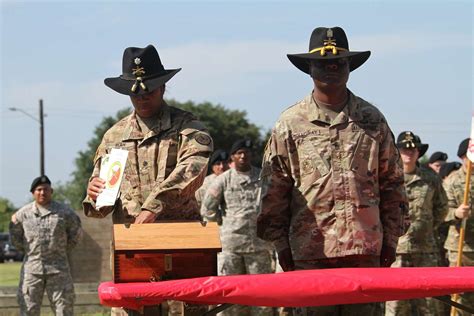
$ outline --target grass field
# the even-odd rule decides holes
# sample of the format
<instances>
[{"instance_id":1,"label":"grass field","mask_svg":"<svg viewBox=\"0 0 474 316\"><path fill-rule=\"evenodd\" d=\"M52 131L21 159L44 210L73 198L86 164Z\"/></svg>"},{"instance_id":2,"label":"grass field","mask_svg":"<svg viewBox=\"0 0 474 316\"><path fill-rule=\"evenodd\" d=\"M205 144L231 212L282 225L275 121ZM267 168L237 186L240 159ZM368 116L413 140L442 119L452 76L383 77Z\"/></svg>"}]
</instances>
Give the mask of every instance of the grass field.
<instances>
[{"instance_id":1,"label":"grass field","mask_svg":"<svg viewBox=\"0 0 474 316\"><path fill-rule=\"evenodd\" d=\"M6 262L4 263L0 263L0 286L17 286L19 282L20 271L22 262Z\"/></svg>"}]
</instances>

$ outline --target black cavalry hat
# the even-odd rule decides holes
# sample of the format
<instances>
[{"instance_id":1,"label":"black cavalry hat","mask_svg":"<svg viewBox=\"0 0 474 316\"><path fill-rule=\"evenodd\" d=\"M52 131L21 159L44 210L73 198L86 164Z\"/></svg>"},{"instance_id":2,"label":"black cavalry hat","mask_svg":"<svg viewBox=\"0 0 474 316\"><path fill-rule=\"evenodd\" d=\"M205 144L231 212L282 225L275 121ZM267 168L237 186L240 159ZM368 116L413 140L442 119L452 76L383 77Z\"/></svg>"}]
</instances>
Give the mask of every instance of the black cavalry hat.
<instances>
[{"instance_id":1,"label":"black cavalry hat","mask_svg":"<svg viewBox=\"0 0 474 316\"><path fill-rule=\"evenodd\" d=\"M397 147L400 148L405 148L409 149L418 148L419 154L418 158L421 158L426 152L429 146L430 145L421 143L421 141L420 137L414 134L413 132L409 131L405 131L401 133L400 133L398 137L397 138Z\"/></svg>"},{"instance_id":2,"label":"black cavalry hat","mask_svg":"<svg viewBox=\"0 0 474 316\"><path fill-rule=\"evenodd\" d=\"M347 37L344 31L341 27L331 27L333 28L318 27L312 31L309 46L309 53L293 54L287 54L287 56L292 63L299 69L304 72L310 75L310 62L313 60L326 60L342 58L346 57L349 58L349 68L351 72L356 69L364 63L370 57L370 51L357 52L355 51L350 52Z\"/></svg>"},{"instance_id":3,"label":"black cavalry hat","mask_svg":"<svg viewBox=\"0 0 474 316\"><path fill-rule=\"evenodd\" d=\"M122 65L122 76L111 78L107 78L103 81L107 86L119 93L127 95L140 95L149 93L161 86L173 77L182 68L166 70L162 64L157 51L153 45L149 45L145 48L129 47L124 50Z\"/></svg>"}]
</instances>

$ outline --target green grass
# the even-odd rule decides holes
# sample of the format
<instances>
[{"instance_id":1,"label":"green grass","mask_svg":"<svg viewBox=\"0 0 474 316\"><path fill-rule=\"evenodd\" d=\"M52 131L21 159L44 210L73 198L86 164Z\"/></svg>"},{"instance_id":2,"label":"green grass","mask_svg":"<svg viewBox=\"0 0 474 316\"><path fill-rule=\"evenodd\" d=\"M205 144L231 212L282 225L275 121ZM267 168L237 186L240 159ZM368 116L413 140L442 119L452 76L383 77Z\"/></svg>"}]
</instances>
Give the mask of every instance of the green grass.
<instances>
[{"instance_id":1,"label":"green grass","mask_svg":"<svg viewBox=\"0 0 474 316\"><path fill-rule=\"evenodd\" d=\"M7 262L3 263L0 263L0 286L18 286L20 274L21 264L23 263L19 262Z\"/></svg>"}]
</instances>

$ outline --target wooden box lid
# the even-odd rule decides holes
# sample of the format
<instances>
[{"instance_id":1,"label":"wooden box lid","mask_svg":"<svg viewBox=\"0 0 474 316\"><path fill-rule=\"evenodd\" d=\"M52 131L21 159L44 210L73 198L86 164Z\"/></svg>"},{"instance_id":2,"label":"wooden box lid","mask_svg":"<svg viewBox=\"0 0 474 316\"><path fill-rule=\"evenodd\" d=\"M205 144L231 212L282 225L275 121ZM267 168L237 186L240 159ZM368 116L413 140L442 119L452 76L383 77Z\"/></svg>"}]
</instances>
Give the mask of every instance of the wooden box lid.
<instances>
[{"instance_id":1,"label":"wooden box lid","mask_svg":"<svg viewBox=\"0 0 474 316\"><path fill-rule=\"evenodd\" d=\"M154 251L179 250L196 250L221 251L221 245L218 226L216 222L208 222L206 226L202 226L200 222L173 222L171 223L133 224L128 227L122 224L115 224L113 227L113 237L114 251L123 251L146 250Z\"/></svg>"}]
</instances>

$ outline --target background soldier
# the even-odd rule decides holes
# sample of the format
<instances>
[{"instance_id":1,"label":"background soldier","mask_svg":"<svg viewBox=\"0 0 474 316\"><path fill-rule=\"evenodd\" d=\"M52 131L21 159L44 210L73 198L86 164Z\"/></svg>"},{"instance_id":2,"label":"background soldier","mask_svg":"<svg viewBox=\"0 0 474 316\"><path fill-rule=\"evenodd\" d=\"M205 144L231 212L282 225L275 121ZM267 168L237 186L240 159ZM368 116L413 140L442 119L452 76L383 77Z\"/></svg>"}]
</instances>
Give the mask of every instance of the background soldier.
<instances>
[{"instance_id":1,"label":"background soldier","mask_svg":"<svg viewBox=\"0 0 474 316\"><path fill-rule=\"evenodd\" d=\"M220 225L220 235L222 246L222 251L218 256L218 275L252 274L271 273L272 262L270 245L256 236L256 221L258 212L259 176L261 169L251 166L251 155L252 144L250 140L239 140L234 143L230 152L235 168L231 168L216 178L207 191L201 207L201 212L204 218L214 221L216 217L223 219ZM272 308L262 307L233 306L221 314L226 315L273 315Z\"/></svg>"},{"instance_id":2,"label":"background soldier","mask_svg":"<svg viewBox=\"0 0 474 316\"><path fill-rule=\"evenodd\" d=\"M403 164L406 192L409 200L409 208L410 226L406 234L399 239L396 260L391 267L434 267L439 265L439 251L436 236L436 228L443 222L447 212L447 198L442 186L440 178L431 171L416 166L418 159L424 155L428 148L428 144L422 144L420 138L409 131L401 133L397 139L397 145L400 150L401 157ZM402 301L393 301L387 302L385 315L437 315L443 315L444 307L439 301L432 298L422 298L422 299Z\"/></svg>"},{"instance_id":3,"label":"background soldier","mask_svg":"<svg viewBox=\"0 0 474 316\"><path fill-rule=\"evenodd\" d=\"M440 152L434 152L430 157L428 163L428 167L430 168L438 174L439 174L441 168L446 162L448 158L448 156L446 153ZM423 155L420 155L420 159L422 156Z\"/></svg>"},{"instance_id":4,"label":"background soldier","mask_svg":"<svg viewBox=\"0 0 474 316\"><path fill-rule=\"evenodd\" d=\"M447 194L449 211L446 220L450 223L450 227L447 239L445 243L445 248L448 252L448 257L450 266L456 266L458 254L459 232L462 220L466 219L465 237L463 249L462 266L474 266L474 218L472 215L472 207L474 199L474 184L472 180L470 184L469 199L469 205L463 204L463 197L465 189L467 166L467 159L466 155L469 143L469 137L460 143L457 154L464 164L460 169L452 172L446 179L443 184ZM474 309L474 292L460 294L460 303L468 306ZM457 312L461 315L470 315L466 312Z\"/></svg>"},{"instance_id":5,"label":"background soldier","mask_svg":"<svg viewBox=\"0 0 474 316\"><path fill-rule=\"evenodd\" d=\"M112 212L113 223L151 223L163 220L200 220L200 213L194 196L196 191L201 185L205 175L209 156L212 151L212 140L202 123L190 113L167 105L163 98L166 83L181 69L165 70L155 48L150 45L144 48L130 47L125 49L123 56L123 74L118 77L105 79L105 85L122 94L129 95L135 111L117 123L106 132L94 158L94 169L87 190L87 196L82 204L86 216L101 218ZM94 204L98 195L104 188L105 181L99 178L101 159L114 148L124 149L129 151L119 196L114 206L97 209ZM157 313L150 310L151 314Z\"/></svg>"},{"instance_id":6,"label":"background soldier","mask_svg":"<svg viewBox=\"0 0 474 316\"><path fill-rule=\"evenodd\" d=\"M200 205L210 184L214 181L216 177L224 172L229 168L228 164L229 156L224 150L218 148L211 156L209 163L209 175L205 178L203 183L201 187L195 192L196 199L199 205Z\"/></svg>"},{"instance_id":7,"label":"background soldier","mask_svg":"<svg viewBox=\"0 0 474 316\"><path fill-rule=\"evenodd\" d=\"M406 211L406 199L399 153L395 146L393 136L382 114L372 105L351 93L346 86L350 72L358 68L368 59L370 52L350 52L345 32L339 27L328 28L320 27L314 30L310 38L309 53L288 55L291 62L300 70L311 75L314 85L312 93L282 113L273 130L265 152L262 176L265 184L262 211L258 218L258 237L274 242L282 270L353 267L367 267L390 266L395 259L395 250L399 236L403 235L403 215ZM371 315L375 312L376 304L348 305L310 308L312 314Z\"/></svg>"},{"instance_id":8,"label":"background soldier","mask_svg":"<svg viewBox=\"0 0 474 316\"><path fill-rule=\"evenodd\" d=\"M35 201L24 206L13 215L10 230L11 239L14 246L25 253L17 296L21 315L39 315L45 289L52 309L55 315L73 315L73 307L75 296L68 258L69 251L76 246L82 235L81 223L77 214L67 206L52 200L52 192L51 183L47 176L42 176L35 179L32 183L30 190Z\"/></svg>"}]
</instances>

